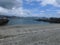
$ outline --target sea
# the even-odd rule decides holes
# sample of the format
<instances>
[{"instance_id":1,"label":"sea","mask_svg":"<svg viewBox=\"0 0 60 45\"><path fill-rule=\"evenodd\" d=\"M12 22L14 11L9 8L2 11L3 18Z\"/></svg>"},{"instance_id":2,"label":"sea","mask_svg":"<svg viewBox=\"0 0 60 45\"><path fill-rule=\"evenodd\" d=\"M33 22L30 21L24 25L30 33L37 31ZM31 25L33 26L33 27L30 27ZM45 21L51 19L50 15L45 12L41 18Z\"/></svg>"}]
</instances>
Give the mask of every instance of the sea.
<instances>
[{"instance_id":1,"label":"sea","mask_svg":"<svg viewBox=\"0 0 60 45\"><path fill-rule=\"evenodd\" d=\"M23 17L19 18L9 18L9 21L7 25L12 25L23 24L31 24L29 25L36 24L44 24L42 25L46 24L50 24L47 22L38 21L34 20L39 18L36 17Z\"/></svg>"}]
</instances>

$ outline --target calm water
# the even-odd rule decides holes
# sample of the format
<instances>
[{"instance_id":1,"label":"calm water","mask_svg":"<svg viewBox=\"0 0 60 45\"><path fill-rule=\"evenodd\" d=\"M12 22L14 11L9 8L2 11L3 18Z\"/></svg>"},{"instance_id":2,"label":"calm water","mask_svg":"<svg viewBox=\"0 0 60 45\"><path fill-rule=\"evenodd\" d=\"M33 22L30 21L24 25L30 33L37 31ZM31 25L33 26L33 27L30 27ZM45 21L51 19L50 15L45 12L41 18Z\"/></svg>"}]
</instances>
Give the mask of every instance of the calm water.
<instances>
[{"instance_id":1,"label":"calm water","mask_svg":"<svg viewBox=\"0 0 60 45\"><path fill-rule=\"evenodd\" d=\"M19 19L10 19L9 23L7 24L10 25L21 24L50 24L46 22L41 22L33 20L36 18L21 18Z\"/></svg>"}]
</instances>

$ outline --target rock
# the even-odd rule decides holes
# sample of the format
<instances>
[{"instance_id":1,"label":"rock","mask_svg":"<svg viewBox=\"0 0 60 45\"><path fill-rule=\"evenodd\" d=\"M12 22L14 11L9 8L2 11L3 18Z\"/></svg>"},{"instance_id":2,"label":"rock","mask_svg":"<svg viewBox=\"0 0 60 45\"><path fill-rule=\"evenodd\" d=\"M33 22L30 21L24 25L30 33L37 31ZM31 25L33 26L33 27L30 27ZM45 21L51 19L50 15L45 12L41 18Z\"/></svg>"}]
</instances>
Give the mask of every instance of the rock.
<instances>
[{"instance_id":1,"label":"rock","mask_svg":"<svg viewBox=\"0 0 60 45\"><path fill-rule=\"evenodd\" d=\"M52 18L44 18L36 19L36 21L40 21L52 23L60 23L60 18L56 18L50 17Z\"/></svg>"},{"instance_id":2,"label":"rock","mask_svg":"<svg viewBox=\"0 0 60 45\"><path fill-rule=\"evenodd\" d=\"M0 25L6 25L9 21L7 17L2 17L0 20Z\"/></svg>"}]
</instances>

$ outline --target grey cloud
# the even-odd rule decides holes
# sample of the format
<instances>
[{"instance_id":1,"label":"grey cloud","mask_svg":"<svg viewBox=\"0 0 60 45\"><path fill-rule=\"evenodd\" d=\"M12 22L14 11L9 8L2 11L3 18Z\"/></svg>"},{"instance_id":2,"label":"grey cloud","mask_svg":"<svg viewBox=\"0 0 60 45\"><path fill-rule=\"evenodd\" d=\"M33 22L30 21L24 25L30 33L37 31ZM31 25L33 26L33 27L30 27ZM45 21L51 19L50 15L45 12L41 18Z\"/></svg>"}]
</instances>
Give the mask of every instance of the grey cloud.
<instances>
[{"instance_id":1,"label":"grey cloud","mask_svg":"<svg viewBox=\"0 0 60 45\"><path fill-rule=\"evenodd\" d=\"M9 9L13 7L17 7L21 6L22 1L20 0L0 0L0 6L4 8L8 8Z\"/></svg>"},{"instance_id":2,"label":"grey cloud","mask_svg":"<svg viewBox=\"0 0 60 45\"><path fill-rule=\"evenodd\" d=\"M57 3L60 4L60 0L56 0Z\"/></svg>"},{"instance_id":3,"label":"grey cloud","mask_svg":"<svg viewBox=\"0 0 60 45\"><path fill-rule=\"evenodd\" d=\"M0 14L3 15L16 15L16 16L22 13L22 0L0 0Z\"/></svg>"}]
</instances>

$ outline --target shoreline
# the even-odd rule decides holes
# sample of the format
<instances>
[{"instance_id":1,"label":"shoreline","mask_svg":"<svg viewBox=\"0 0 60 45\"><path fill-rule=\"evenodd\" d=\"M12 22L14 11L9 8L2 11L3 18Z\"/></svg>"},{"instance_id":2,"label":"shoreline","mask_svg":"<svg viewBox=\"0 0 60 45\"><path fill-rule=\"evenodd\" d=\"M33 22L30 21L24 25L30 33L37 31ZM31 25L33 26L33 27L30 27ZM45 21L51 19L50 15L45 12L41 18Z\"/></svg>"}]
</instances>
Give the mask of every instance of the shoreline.
<instances>
[{"instance_id":1,"label":"shoreline","mask_svg":"<svg viewBox=\"0 0 60 45\"><path fill-rule=\"evenodd\" d=\"M31 28L36 27L37 27L37 26L42 28L43 26L43 28L46 27L56 27L60 26L60 24L44 24L46 25L40 24L18 24L20 25L17 24L15 25L8 25L0 26L0 28L10 28L10 27L14 28L15 26L15 28L19 27L22 28L27 27L25 28L29 27L33 27Z\"/></svg>"},{"instance_id":2,"label":"shoreline","mask_svg":"<svg viewBox=\"0 0 60 45\"><path fill-rule=\"evenodd\" d=\"M35 44L40 45L56 45L54 44L59 45L60 44L59 39L60 41L60 24L52 24L50 25L18 25L4 26L0 27L0 45L4 45L2 44L6 45L4 44L9 45L11 44L12 45L37 45ZM57 39L59 40L56 40Z\"/></svg>"}]
</instances>

